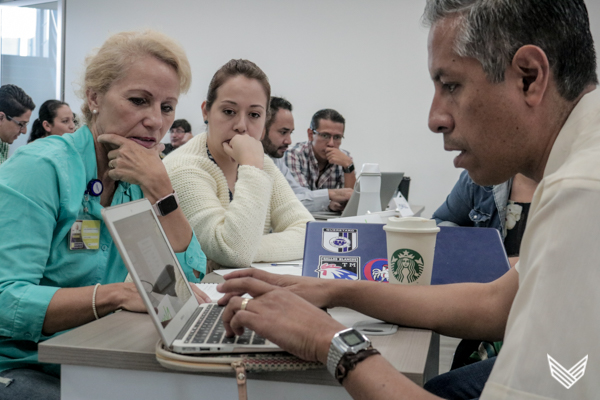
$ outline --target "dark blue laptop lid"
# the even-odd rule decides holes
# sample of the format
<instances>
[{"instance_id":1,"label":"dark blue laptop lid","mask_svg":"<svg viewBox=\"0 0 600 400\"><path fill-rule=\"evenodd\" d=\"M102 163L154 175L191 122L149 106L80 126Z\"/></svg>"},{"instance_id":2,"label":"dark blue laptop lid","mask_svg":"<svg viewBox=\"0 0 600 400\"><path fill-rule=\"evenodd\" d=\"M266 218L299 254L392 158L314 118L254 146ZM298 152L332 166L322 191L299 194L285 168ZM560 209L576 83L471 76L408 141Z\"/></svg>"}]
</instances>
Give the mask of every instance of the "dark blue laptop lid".
<instances>
[{"instance_id":1,"label":"dark blue laptop lid","mask_svg":"<svg viewBox=\"0 0 600 400\"><path fill-rule=\"evenodd\" d=\"M323 221L316 221L307 223L303 268L303 275L328 279L348 279L355 280L388 281L386 235L382 224L350 223ZM441 227L437 236L432 275L432 284L443 284L463 282L491 282L506 273L510 267L499 231L491 228Z\"/></svg>"}]
</instances>

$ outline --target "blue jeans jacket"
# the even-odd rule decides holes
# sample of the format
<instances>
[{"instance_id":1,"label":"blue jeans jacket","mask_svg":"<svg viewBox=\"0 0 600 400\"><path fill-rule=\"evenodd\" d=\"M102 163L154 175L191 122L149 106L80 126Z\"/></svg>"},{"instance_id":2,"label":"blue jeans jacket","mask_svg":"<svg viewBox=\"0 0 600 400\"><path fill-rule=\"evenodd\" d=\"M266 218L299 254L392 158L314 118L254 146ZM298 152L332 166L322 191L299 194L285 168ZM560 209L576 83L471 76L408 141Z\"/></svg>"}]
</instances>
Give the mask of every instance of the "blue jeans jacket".
<instances>
[{"instance_id":1,"label":"blue jeans jacket","mask_svg":"<svg viewBox=\"0 0 600 400\"><path fill-rule=\"evenodd\" d=\"M434 212L433 217L438 225L454 226L487 227L498 229L501 233L503 238L506 237L505 221L506 215L506 210L511 189L512 179L499 185L491 186L480 186L473 181L465 169L444 203Z\"/></svg>"}]
</instances>

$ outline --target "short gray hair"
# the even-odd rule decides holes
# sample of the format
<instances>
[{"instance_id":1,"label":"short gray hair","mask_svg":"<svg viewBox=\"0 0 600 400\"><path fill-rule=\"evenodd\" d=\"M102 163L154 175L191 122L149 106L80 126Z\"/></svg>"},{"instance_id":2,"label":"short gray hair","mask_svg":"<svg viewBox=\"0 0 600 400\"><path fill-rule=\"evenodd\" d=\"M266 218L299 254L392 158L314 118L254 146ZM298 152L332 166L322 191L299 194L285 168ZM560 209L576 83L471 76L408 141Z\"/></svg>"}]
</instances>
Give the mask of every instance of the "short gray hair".
<instances>
[{"instance_id":1,"label":"short gray hair","mask_svg":"<svg viewBox=\"0 0 600 400\"><path fill-rule=\"evenodd\" d=\"M596 57L592 35L590 31L588 13L583 0L428 0L422 20L430 27L444 18L457 16L458 33L454 49L459 56L477 58L491 83L503 82L506 68L510 65L518 49L528 44L540 47L546 54L557 85L559 94L568 101L574 101L588 85L598 83L596 72Z\"/></svg>"}]
</instances>

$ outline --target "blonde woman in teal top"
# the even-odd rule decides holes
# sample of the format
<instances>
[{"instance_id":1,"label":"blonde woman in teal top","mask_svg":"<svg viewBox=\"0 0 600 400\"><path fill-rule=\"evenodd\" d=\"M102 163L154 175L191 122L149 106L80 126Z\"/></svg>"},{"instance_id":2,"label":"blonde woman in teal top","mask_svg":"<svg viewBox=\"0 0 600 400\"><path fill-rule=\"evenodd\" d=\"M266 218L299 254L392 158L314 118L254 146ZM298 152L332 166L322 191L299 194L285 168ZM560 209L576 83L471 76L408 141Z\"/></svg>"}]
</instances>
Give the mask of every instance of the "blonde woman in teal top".
<instances>
[{"instance_id":1,"label":"blonde woman in teal top","mask_svg":"<svg viewBox=\"0 0 600 400\"><path fill-rule=\"evenodd\" d=\"M142 312L146 309L133 283L124 283L127 271L101 217L101 208L146 197L152 204L174 192L159 155L163 145L158 144L172 124L179 94L189 89L191 72L183 49L164 36L153 32L118 34L108 39L96 55L89 59L85 77L85 102L83 109L88 124L71 135L57 136L22 147L0 169L0 381L0 398L60 398L59 366L37 363L37 343L120 309ZM181 210L177 209L159 218L189 281L198 282L205 272L206 261L199 244ZM80 224L78 220L99 221L99 248L89 250L78 248L70 233ZM101 194L90 190L88 182L98 179L104 187Z\"/></svg>"}]
</instances>

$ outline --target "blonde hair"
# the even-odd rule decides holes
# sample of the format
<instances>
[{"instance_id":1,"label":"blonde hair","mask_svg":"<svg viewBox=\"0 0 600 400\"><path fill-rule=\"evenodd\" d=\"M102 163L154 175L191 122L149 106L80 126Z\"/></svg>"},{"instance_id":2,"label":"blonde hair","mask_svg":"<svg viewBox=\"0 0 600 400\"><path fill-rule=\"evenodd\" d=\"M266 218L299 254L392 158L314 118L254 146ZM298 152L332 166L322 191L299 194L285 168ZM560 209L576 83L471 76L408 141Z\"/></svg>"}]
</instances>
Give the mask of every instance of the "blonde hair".
<instances>
[{"instance_id":1,"label":"blonde hair","mask_svg":"<svg viewBox=\"0 0 600 400\"><path fill-rule=\"evenodd\" d=\"M130 65L138 59L147 56L152 56L174 68L179 78L179 88L181 93L185 93L189 90L191 83L191 68L185 52L181 46L169 37L156 31L148 30L142 32L134 31L117 33L108 38L95 54L86 57L86 69L80 95L86 100L86 92L90 89L102 94L106 93L114 82L124 76ZM81 108L87 123L92 121L93 115L87 102L85 101Z\"/></svg>"}]
</instances>

